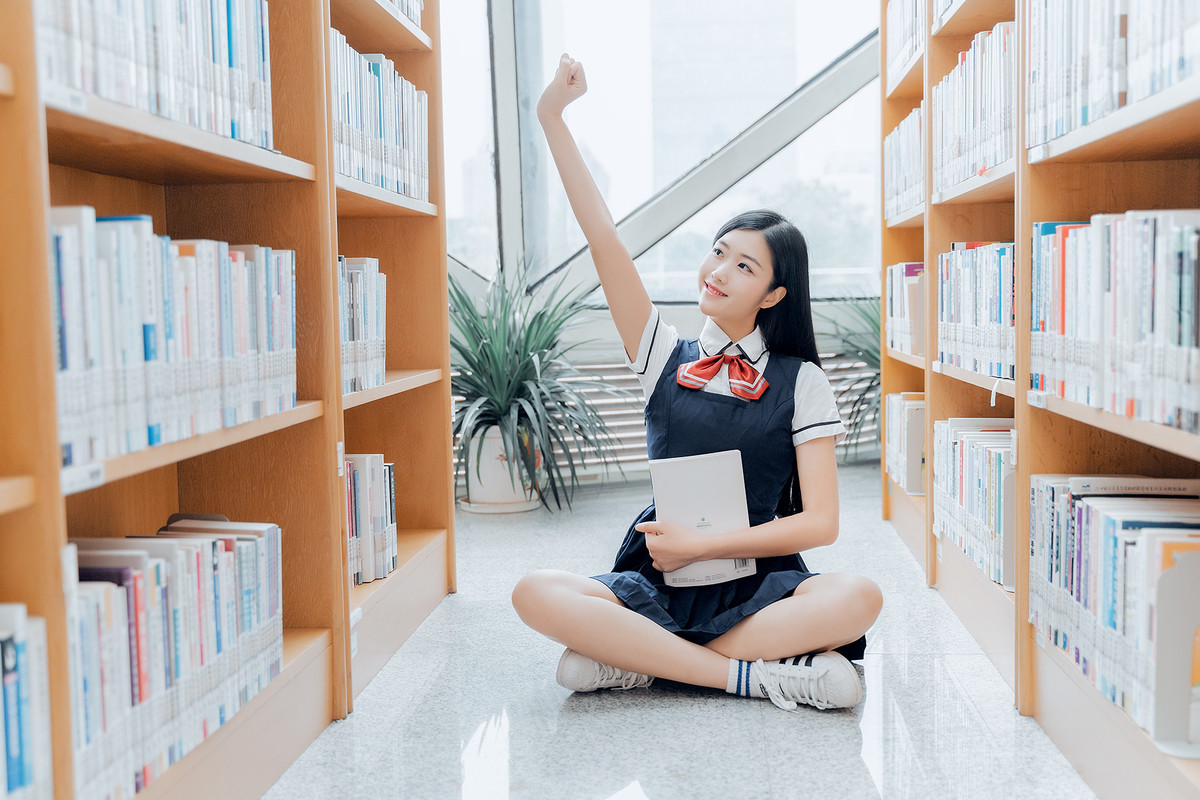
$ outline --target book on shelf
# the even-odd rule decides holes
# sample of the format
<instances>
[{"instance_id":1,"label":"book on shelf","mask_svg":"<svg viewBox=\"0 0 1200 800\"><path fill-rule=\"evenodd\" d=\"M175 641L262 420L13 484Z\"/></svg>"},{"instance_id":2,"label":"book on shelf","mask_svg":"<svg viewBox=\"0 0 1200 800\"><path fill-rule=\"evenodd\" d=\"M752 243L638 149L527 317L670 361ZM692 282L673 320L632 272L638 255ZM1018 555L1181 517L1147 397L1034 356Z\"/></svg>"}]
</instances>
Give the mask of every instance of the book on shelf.
<instances>
[{"instance_id":1,"label":"book on shelf","mask_svg":"<svg viewBox=\"0 0 1200 800\"><path fill-rule=\"evenodd\" d=\"M889 0L885 11L887 31L886 51L888 55L886 67L890 86L894 85L896 80L895 75L915 58L924 48L925 22L925 12L926 4L920 0Z\"/></svg>"},{"instance_id":2,"label":"book on shelf","mask_svg":"<svg viewBox=\"0 0 1200 800\"><path fill-rule=\"evenodd\" d=\"M925 274L923 262L903 262L886 267L885 295L886 311L885 325L889 347L908 354L921 356L925 355Z\"/></svg>"},{"instance_id":3,"label":"book on shelf","mask_svg":"<svg viewBox=\"0 0 1200 800\"><path fill-rule=\"evenodd\" d=\"M960 53L957 64L930 90L930 132L932 139L931 190L935 195L1004 163L1015 156L1016 136L1015 120L1017 47L1015 22L998 22L991 30L975 34L968 49Z\"/></svg>"},{"instance_id":4,"label":"book on shelf","mask_svg":"<svg viewBox=\"0 0 1200 800\"><path fill-rule=\"evenodd\" d=\"M942 363L990 377L1014 379L1016 354L1015 311L1014 244L1010 242L959 242L952 244L952 251L938 255L938 360Z\"/></svg>"},{"instance_id":5,"label":"book on shelf","mask_svg":"<svg viewBox=\"0 0 1200 800\"><path fill-rule=\"evenodd\" d=\"M925 197L923 148L924 104L924 100L885 136L883 144L884 200L884 216L886 220L921 205Z\"/></svg>"},{"instance_id":6,"label":"book on shelf","mask_svg":"<svg viewBox=\"0 0 1200 800\"><path fill-rule=\"evenodd\" d=\"M1161 572L1173 563L1174 554L1200 548L1200 479L1160 479L1129 475L1076 476L1059 474L1032 476L1030 494L1030 620L1044 645L1062 650L1107 699L1122 707L1138 725L1150 731L1153 721L1155 648L1155 592ZM1200 691L1200 661L1194 661L1192 675L1193 688ZM1200 638L1193 633L1189 645L1193 651L1200 649Z\"/></svg>"},{"instance_id":7,"label":"book on shelf","mask_svg":"<svg viewBox=\"0 0 1200 800\"><path fill-rule=\"evenodd\" d=\"M924 495L926 475L925 432L925 417L926 413L925 396L922 392L888 394L885 398L887 473L902 490L911 495Z\"/></svg>"},{"instance_id":8,"label":"book on shelf","mask_svg":"<svg viewBox=\"0 0 1200 800\"><path fill-rule=\"evenodd\" d=\"M58 425L63 467L76 467L242 423L295 407L295 252L256 245L232 245L214 240L175 240L155 235L149 215L97 218L91 206L53 207L50 212L52 243L50 270L58 404Z\"/></svg>"},{"instance_id":9,"label":"book on shelf","mask_svg":"<svg viewBox=\"0 0 1200 800\"><path fill-rule=\"evenodd\" d=\"M334 166L337 173L425 202L429 199L428 95L395 71L394 63L383 54L361 54L352 47L342 33L331 27L330 38L334 152Z\"/></svg>"},{"instance_id":10,"label":"book on shelf","mask_svg":"<svg viewBox=\"0 0 1200 800\"><path fill-rule=\"evenodd\" d=\"M1034 224L1030 388L1127 417L1195 432L1200 430L1200 405L1195 388L1200 360L1200 285L1200 209L1171 209L1094 215L1087 223L1038 222Z\"/></svg>"},{"instance_id":11,"label":"book on shelf","mask_svg":"<svg viewBox=\"0 0 1200 800\"><path fill-rule=\"evenodd\" d=\"M952 418L947 420L935 420L933 427L933 484L934 516L932 530L938 539L951 541L991 580L1010 590L1015 586L1016 553L1015 546L1015 431L1013 418Z\"/></svg>"},{"instance_id":12,"label":"book on shelf","mask_svg":"<svg viewBox=\"0 0 1200 800\"><path fill-rule=\"evenodd\" d=\"M282 623L281 536L275 524L185 519L175 519L155 537L73 538L63 554L69 615L68 650L72 680L72 708L78 796L96 796L148 786L228 720L280 673L282 666Z\"/></svg>"},{"instance_id":13,"label":"book on shelf","mask_svg":"<svg viewBox=\"0 0 1200 800\"><path fill-rule=\"evenodd\" d=\"M657 520L679 524L695 532L706 534L717 534L749 528L747 501L740 451L730 450L684 457L649 460ZM756 573L756 563L754 558L730 558L695 562L680 569L664 573L664 582L669 586L695 586L721 583Z\"/></svg>"},{"instance_id":14,"label":"book on shelf","mask_svg":"<svg viewBox=\"0 0 1200 800\"><path fill-rule=\"evenodd\" d=\"M0 790L5 790L8 797L49 798L52 794L53 775L50 754L49 706L47 689L48 671L45 619L28 615L26 605L19 603L0 603L0 744Z\"/></svg>"},{"instance_id":15,"label":"book on shelf","mask_svg":"<svg viewBox=\"0 0 1200 800\"><path fill-rule=\"evenodd\" d=\"M386 343L386 308L387 276L379 270L378 258L349 258L339 255L337 266L339 305L341 368L343 394L382 386L385 381Z\"/></svg>"},{"instance_id":16,"label":"book on shelf","mask_svg":"<svg viewBox=\"0 0 1200 800\"><path fill-rule=\"evenodd\" d=\"M267 0L190 0L181 7L156 0L107 6L86 0L48 0L36 3L40 88L47 104L76 109L86 102L80 96L91 94L214 133L269 149L273 148L273 114L271 106L270 30Z\"/></svg>"},{"instance_id":17,"label":"book on shelf","mask_svg":"<svg viewBox=\"0 0 1200 800\"><path fill-rule=\"evenodd\" d=\"M345 458L348 484L347 511L347 529L352 532L353 542L349 552L357 554L358 569L354 585L386 577L397 565L397 533L395 503L394 469L390 462L385 462L383 454L347 454Z\"/></svg>"}]
</instances>

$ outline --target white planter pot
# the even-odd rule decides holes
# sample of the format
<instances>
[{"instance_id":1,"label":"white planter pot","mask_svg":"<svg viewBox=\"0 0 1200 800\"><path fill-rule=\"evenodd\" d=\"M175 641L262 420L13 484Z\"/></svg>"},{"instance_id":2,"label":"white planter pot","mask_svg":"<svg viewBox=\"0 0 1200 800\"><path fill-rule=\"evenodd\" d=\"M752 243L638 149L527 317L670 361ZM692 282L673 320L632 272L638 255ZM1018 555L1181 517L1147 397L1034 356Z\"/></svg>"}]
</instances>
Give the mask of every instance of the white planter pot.
<instances>
[{"instance_id":1,"label":"white planter pot","mask_svg":"<svg viewBox=\"0 0 1200 800\"><path fill-rule=\"evenodd\" d=\"M491 427L484 432L482 449L477 459L476 453L479 446L478 435L469 442L469 464L466 477L468 496L458 502L461 507L472 512L485 513L507 513L532 510L540 506L540 500L535 490L523 480L519 469L515 465L511 475L504 450L502 437L497 428Z\"/></svg>"}]
</instances>

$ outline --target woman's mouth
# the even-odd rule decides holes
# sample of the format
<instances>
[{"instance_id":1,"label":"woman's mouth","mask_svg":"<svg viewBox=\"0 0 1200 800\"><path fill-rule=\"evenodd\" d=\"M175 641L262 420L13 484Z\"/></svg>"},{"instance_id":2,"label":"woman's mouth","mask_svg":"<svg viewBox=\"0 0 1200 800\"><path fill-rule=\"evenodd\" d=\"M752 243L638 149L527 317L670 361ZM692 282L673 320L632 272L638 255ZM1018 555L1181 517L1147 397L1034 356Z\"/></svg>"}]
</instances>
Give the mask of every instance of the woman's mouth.
<instances>
[{"instance_id":1,"label":"woman's mouth","mask_svg":"<svg viewBox=\"0 0 1200 800\"><path fill-rule=\"evenodd\" d=\"M706 281L704 285L706 292L714 296L719 297L726 297L727 295L719 290L709 282Z\"/></svg>"}]
</instances>

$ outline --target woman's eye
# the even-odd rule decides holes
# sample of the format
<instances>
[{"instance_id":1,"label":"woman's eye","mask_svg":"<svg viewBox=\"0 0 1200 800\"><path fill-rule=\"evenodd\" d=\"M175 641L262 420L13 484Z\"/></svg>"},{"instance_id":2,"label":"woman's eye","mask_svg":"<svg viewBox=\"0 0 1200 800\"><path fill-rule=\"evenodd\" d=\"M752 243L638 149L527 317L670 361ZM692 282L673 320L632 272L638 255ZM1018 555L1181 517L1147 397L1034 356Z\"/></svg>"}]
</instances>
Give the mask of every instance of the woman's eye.
<instances>
[{"instance_id":1,"label":"woman's eye","mask_svg":"<svg viewBox=\"0 0 1200 800\"><path fill-rule=\"evenodd\" d=\"M715 247L713 250L713 253L718 256L722 255L722 252L720 248Z\"/></svg>"},{"instance_id":2,"label":"woman's eye","mask_svg":"<svg viewBox=\"0 0 1200 800\"><path fill-rule=\"evenodd\" d=\"M739 267L747 271L751 271L751 270L750 266L746 263L739 263Z\"/></svg>"}]
</instances>

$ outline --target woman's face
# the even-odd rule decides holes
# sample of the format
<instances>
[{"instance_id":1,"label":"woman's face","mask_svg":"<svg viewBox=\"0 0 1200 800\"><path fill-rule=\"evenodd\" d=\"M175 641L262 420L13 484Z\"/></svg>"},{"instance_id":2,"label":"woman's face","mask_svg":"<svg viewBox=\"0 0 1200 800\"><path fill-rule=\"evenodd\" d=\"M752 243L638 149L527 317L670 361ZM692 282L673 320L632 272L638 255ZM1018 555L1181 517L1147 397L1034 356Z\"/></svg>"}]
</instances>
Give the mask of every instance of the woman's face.
<instances>
[{"instance_id":1,"label":"woman's face","mask_svg":"<svg viewBox=\"0 0 1200 800\"><path fill-rule=\"evenodd\" d=\"M736 229L728 232L717 241L702 262L699 273L699 307L704 314L718 322L725 322L737 328L752 328L759 309L773 306L787 293L784 287L771 288L774 276L770 249L763 234L757 231Z\"/></svg>"}]
</instances>

